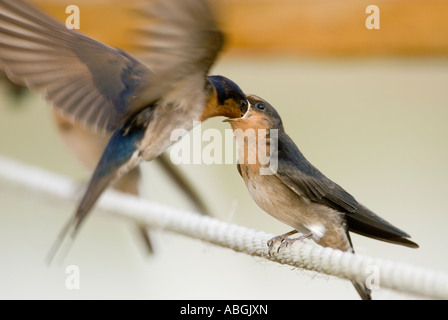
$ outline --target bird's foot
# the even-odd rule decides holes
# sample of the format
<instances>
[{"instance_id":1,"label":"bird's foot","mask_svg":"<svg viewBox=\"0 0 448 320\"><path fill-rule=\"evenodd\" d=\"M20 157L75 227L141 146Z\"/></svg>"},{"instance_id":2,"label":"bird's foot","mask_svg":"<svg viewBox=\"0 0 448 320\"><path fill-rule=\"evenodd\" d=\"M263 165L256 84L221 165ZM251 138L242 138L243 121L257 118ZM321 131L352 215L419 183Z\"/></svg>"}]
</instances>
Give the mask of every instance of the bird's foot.
<instances>
[{"instance_id":1,"label":"bird's foot","mask_svg":"<svg viewBox=\"0 0 448 320\"><path fill-rule=\"evenodd\" d=\"M294 234L298 232L295 230L290 231L290 232L274 237L267 242L268 248L269 248L268 252L270 257L273 248L276 243L280 242L280 243L276 251L279 252L281 248L287 247L288 245L297 241L302 241L312 236L312 232L307 233L302 235L302 236L295 238L289 238L289 236Z\"/></svg>"}]
</instances>

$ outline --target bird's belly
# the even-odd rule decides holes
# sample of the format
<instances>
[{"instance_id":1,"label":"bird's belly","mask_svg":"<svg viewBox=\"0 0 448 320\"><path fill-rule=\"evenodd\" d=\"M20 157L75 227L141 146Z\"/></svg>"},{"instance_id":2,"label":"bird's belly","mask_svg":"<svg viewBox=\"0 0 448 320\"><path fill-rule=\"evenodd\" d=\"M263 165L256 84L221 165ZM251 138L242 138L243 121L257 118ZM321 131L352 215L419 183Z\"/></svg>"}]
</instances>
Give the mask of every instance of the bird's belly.
<instances>
[{"instance_id":1,"label":"bird's belly","mask_svg":"<svg viewBox=\"0 0 448 320\"><path fill-rule=\"evenodd\" d=\"M269 176L256 175L250 179L246 179L248 190L252 197L259 207L275 218L282 222L303 233L312 232L313 238L316 242L333 229L332 225L339 223L340 225L341 214L334 210L325 206L312 202L305 198L298 195L287 187L274 175Z\"/></svg>"},{"instance_id":2,"label":"bird's belly","mask_svg":"<svg viewBox=\"0 0 448 320\"><path fill-rule=\"evenodd\" d=\"M250 194L259 207L275 218L289 225L294 228L299 228L302 224L302 214L304 206L304 201L297 195L279 183L277 178L274 176L264 176L258 175L247 181L247 186Z\"/></svg>"},{"instance_id":3,"label":"bird's belly","mask_svg":"<svg viewBox=\"0 0 448 320\"><path fill-rule=\"evenodd\" d=\"M206 94L203 89L204 76L202 72L188 75L172 85L172 89L164 95L162 99L157 102L152 119L148 125L143 139L139 148L143 160L149 161L158 156L192 129L198 122L205 108L207 99Z\"/></svg>"}]
</instances>

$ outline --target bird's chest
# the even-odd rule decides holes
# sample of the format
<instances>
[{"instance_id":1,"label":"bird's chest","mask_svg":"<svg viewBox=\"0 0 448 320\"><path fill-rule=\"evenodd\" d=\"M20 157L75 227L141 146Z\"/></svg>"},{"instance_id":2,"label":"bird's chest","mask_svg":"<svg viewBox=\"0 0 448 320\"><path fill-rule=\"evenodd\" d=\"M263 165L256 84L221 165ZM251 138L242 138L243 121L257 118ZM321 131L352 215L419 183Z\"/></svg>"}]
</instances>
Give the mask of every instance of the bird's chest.
<instances>
[{"instance_id":1,"label":"bird's chest","mask_svg":"<svg viewBox=\"0 0 448 320\"><path fill-rule=\"evenodd\" d=\"M191 130L195 125L199 124L199 120L205 105L205 99L202 94L190 99L176 100L172 101L168 100L162 101L155 107L154 113L151 121L148 125L139 149L145 161L149 161L161 154L168 148Z\"/></svg>"},{"instance_id":2,"label":"bird's chest","mask_svg":"<svg viewBox=\"0 0 448 320\"><path fill-rule=\"evenodd\" d=\"M274 175L264 175L256 174L249 166L245 166L245 168L241 168L242 174L247 186L249 193L258 206L270 215L297 230L304 232L308 230L307 225L314 226L320 215L320 208L315 208L307 199L303 198L292 191L287 187Z\"/></svg>"},{"instance_id":3,"label":"bird's chest","mask_svg":"<svg viewBox=\"0 0 448 320\"><path fill-rule=\"evenodd\" d=\"M272 215L274 215L284 204L288 195L288 190L286 190L278 183L278 179L273 175L261 175L255 171L261 169L258 167L248 165L243 167L242 174L247 186L250 195L260 208Z\"/></svg>"}]
</instances>

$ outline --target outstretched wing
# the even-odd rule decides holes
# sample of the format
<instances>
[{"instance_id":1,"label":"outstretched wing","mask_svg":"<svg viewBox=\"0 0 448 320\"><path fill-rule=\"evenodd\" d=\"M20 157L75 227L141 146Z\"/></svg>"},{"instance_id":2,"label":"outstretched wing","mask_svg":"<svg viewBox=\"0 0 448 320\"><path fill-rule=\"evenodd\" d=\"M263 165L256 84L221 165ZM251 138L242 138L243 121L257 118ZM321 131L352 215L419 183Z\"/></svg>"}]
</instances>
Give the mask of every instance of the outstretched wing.
<instances>
[{"instance_id":1,"label":"outstretched wing","mask_svg":"<svg viewBox=\"0 0 448 320\"><path fill-rule=\"evenodd\" d=\"M199 73L206 75L216 59L224 43L224 36L217 24L215 9L216 4L209 0L144 0L137 9L141 18L140 25L134 33L135 53L155 74L155 79L152 90L163 91L173 83L187 75Z\"/></svg>"},{"instance_id":2,"label":"outstretched wing","mask_svg":"<svg viewBox=\"0 0 448 320\"><path fill-rule=\"evenodd\" d=\"M14 82L42 91L55 108L69 118L94 130L110 132L115 130L127 116L154 102L164 95L176 82L191 74L203 73L205 83L205 76L213 63L223 44L223 35L217 27L212 11L206 0L148 0L143 2L139 11L146 25L138 33L136 48L140 50L141 61L123 51L112 48L80 33L69 29L21 0L0 0L0 66ZM202 87L200 82L196 87Z\"/></svg>"},{"instance_id":3,"label":"outstretched wing","mask_svg":"<svg viewBox=\"0 0 448 320\"><path fill-rule=\"evenodd\" d=\"M294 143L286 133L278 133L282 135L278 140L278 154L274 154L278 160L278 166L277 170L274 174L289 188L297 194L314 202L322 204L341 212L346 213L346 217L349 230L370 237L385 241L412 247L419 247L414 243L407 239L409 235L383 219L359 203L347 192L341 187L326 177L305 158Z\"/></svg>"},{"instance_id":4,"label":"outstretched wing","mask_svg":"<svg viewBox=\"0 0 448 320\"><path fill-rule=\"evenodd\" d=\"M145 65L123 51L114 49L80 33L69 29L21 0L0 0L0 66L14 82L25 85L32 89L43 91L47 99L60 111L70 118L80 122L91 128L102 131L113 131L127 114L140 106L141 102L135 97L147 87L150 79L150 71Z\"/></svg>"}]
</instances>

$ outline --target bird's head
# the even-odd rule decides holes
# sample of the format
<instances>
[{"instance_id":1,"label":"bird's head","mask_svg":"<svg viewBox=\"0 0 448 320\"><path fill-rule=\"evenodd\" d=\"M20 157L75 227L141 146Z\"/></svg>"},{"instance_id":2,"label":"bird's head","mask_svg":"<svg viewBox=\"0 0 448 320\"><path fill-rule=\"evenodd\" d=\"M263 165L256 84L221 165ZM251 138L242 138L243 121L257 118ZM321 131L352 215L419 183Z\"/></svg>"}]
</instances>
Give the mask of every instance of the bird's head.
<instances>
[{"instance_id":1,"label":"bird's head","mask_svg":"<svg viewBox=\"0 0 448 320\"><path fill-rule=\"evenodd\" d=\"M248 103L248 107L246 113L242 117L230 118L223 121L229 122L233 129L240 129L244 130L249 129L283 129L282 121L277 111L266 101L261 98L254 95L247 95L246 98Z\"/></svg>"},{"instance_id":2,"label":"bird's head","mask_svg":"<svg viewBox=\"0 0 448 320\"><path fill-rule=\"evenodd\" d=\"M225 77L221 76L209 76L208 78L210 85L210 97L205 110L202 115L201 120L203 121L211 117L218 116L222 116L230 118L239 118L244 115L247 110L248 104L246 96L236 83Z\"/></svg>"}]
</instances>

